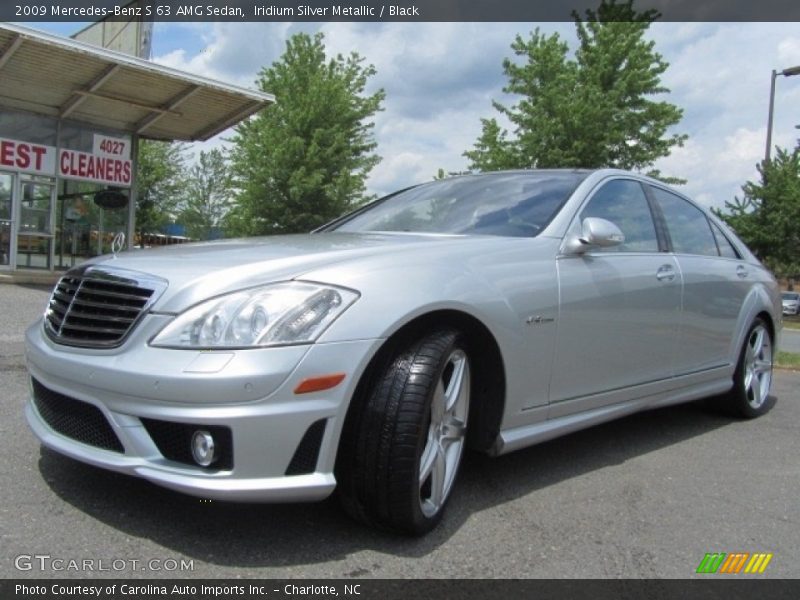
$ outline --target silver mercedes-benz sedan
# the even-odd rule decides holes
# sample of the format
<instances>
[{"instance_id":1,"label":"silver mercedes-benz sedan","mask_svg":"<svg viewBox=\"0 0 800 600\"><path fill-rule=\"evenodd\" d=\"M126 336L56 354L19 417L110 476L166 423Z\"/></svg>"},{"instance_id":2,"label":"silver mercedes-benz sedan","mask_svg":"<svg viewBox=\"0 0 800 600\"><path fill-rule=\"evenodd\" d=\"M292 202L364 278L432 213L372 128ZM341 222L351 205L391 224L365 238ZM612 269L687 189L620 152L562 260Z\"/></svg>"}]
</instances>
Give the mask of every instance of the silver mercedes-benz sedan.
<instances>
[{"instance_id":1,"label":"silver mercedes-benz sedan","mask_svg":"<svg viewBox=\"0 0 800 600\"><path fill-rule=\"evenodd\" d=\"M774 278L716 216L659 182L629 172L552 170L490 173L431 182L382 198L312 233L179 246L100 257L67 272L55 287L44 317L27 330L27 357L31 378L31 400L26 409L28 423L44 445L73 458L197 496L222 500L267 502L320 500L336 490L349 514L371 525L417 534L430 530L442 517L466 446L495 456L637 411L709 397L733 415L755 418L769 410L773 354L781 324L781 298Z\"/></svg>"},{"instance_id":2,"label":"silver mercedes-benz sedan","mask_svg":"<svg viewBox=\"0 0 800 600\"><path fill-rule=\"evenodd\" d=\"M796 292L787 292L782 292L782 310L784 315L800 315L800 293Z\"/></svg>"}]
</instances>

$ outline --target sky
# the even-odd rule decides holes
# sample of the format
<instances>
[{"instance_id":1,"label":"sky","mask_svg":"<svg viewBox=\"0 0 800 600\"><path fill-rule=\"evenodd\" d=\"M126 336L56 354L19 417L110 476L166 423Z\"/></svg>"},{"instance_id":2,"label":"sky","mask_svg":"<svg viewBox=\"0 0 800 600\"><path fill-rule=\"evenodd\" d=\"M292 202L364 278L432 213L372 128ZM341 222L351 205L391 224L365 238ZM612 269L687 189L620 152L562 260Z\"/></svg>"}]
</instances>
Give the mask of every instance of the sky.
<instances>
[{"instance_id":1,"label":"sky","mask_svg":"<svg viewBox=\"0 0 800 600\"><path fill-rule=\"evenodd\" d=\"M375 135L382 160L368 178L368 191L380 195L431 179L439 169L461 171L468 167L463 152L471 148L481 132L480 118L498 117L491 100L512 104L517 99L503 94L502 59L512 56L510 45L517 33L526 36L538 26L545 33L557 32L575 48L574 24L570 23L163 23L155 23L152 61L252 89L259 71L281 57L287 37L297 32L323 32L329 55L356 51L378 70L367 91L385 89L384 110L375 117ZM744 182L757 179L756 164L764 158L771 72L800 65L800 28L797 23L653 23L647 35L670 65L661 81L671 92L657 96L684 109L684 116L673 132L689 134L688 142L654 165L664 174L687 179L681 190L705 205L720 207L738 195ZM772 146L795 147L800 132L800 77L777 77ZM83 27L83 23L39 24L34 27L66 35ZM193 152L223 145L231 130L206 143L193 145Z\"/></svg>"}]
</instances>

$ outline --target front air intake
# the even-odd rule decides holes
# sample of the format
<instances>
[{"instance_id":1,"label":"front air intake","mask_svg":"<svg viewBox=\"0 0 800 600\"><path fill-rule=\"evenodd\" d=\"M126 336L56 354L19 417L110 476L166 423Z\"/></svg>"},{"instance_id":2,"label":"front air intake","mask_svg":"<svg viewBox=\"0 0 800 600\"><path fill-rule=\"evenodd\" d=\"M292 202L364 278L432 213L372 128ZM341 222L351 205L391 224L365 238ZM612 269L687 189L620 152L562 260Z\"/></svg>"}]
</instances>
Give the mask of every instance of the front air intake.
<instances>
[{"instance_id":1,"label":"front air intake","mask_svg":"<svg viewBox=\"0 0 800 600\"><path fill-rule=\"evenodd\" d=\"M106 418L100 409L93 405L64 395L49 389L32 377L33 403L43 420L55 431L78 442L106 450L120 453L124 452L123 446Z\"/></svg>"},{"instance_id":2,"label":"front air intake","mask_svg":"<svg viewBox=\"0 0 800 600\"><path fill-rule=\"evenodd\" d=\"M285 475L289 476L313 473L316 468L320 451L322 441L324 436L326 425L326 419L320 419L312 424L306 432L298 446L289 465L286 470Z\"/></svg>"}]
</instances>

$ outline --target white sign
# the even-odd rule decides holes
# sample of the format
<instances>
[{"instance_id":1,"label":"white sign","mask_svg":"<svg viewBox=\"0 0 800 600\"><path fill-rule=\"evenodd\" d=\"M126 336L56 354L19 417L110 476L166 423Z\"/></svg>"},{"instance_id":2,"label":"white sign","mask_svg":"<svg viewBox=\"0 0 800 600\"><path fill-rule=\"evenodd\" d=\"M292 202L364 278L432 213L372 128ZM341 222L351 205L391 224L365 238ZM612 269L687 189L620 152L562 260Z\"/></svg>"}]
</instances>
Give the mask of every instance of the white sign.
<instances>
[{"instance_id":1,"label":"white sign","mask_svg":"<svg viewBox=\"0 0 800 600\"><path fill-rule=\"evenodd\" d=\"M67 149L60 149L57 153L56 147L4 138L0 138L0 169L8 169L21 172L50 176L57 174L65 178L97 182L122 187L130 187L133 175L129 144L126 140L95 135L95 146L98 145L98 137L109 143L103 144L107 151L102 154L93 154ZM110 145L112 141L116 143L124 143L125 147Z\"/></svg>"},{"instance_id":2,"label":"white sign","mask_svg":"<svg viewBox=\"0 0 800 600\"><path fill-rule=\"evenodd\" d=\"M129 160L131 157L130 139L111 137L100 134L93 134L93 154L97 156L102 156Z\"/></svg>"},{"instance_id":3,"label":"white sign","mask_svg":"<svg viewBox=\"0 0 800 600\"><path fill-rule=\"evenodd\" d=\"M20 141L0 137L0 168L6 167L13 170L36 174L51 176L55 174L56 166L56 147Z\"/></svg>"},{"instance_id":4,"label":"white sign","mask_svg":"<svg viewBox=\"0 0 800 600\"><path fill-rule=\"evenodd\" d=\"M58 159L58 173L61 177L109 184L121 187L130 187L132 179L132 162L127 159L96 155L68 149L60 149Z\"/></svg>"}]
</instances>

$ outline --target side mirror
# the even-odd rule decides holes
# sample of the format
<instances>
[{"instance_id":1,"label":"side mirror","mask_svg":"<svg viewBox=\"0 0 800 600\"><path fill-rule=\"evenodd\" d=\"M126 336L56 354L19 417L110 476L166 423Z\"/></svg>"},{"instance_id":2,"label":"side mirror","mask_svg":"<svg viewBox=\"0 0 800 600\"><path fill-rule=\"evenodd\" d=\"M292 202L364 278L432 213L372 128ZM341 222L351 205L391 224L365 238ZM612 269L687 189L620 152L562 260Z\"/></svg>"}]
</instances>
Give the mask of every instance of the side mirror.
<instances>
[{"instance_id":1,"label":"side mirror","mask_svg":"<svg viewBox=\"0 0 800 600\"><path fill-rule=\"evenodd\" d=\"M582 232L579 236L573 235L566 240L564 246L564 253L569 254L580 255L594 247L610 247L622 244L625 240L624 235L617 225L605 219L588 217L582 221Z\"/></svg>"}]
</instances>

